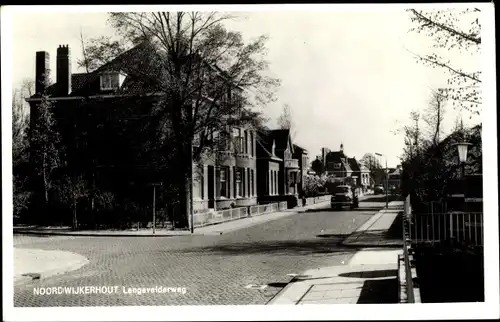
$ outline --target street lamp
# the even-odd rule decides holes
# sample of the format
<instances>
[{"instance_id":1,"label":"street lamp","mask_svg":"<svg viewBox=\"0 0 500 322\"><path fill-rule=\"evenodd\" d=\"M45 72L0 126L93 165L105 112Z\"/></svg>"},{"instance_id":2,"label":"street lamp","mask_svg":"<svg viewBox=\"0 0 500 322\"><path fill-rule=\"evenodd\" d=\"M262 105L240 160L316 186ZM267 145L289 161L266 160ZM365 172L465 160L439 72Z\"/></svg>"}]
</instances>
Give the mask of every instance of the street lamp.
<instances>
[{"instance_id":1,"label":"street lamp","mask_svg":"<svg viewBox=\"0 0 500 322\"><path fill-rule=\"evenodd\" d=\"M385 167L386 185L385 191L386 195L386 209L388 209L388 172L387 161L387 157L384 155L380 153L375 153L376 155L381 157L384 156L385 160Z\"/></svg>"},{"instance_id":2,"label":"street lamp","mask_svg":"<svg viewBox=\"0 0 500 322\"><path fill-rule=\"evenodd\" d=\"M453 144L457 146L457 147L459 159L462 169L462 177L466 176L465 175L465 164L467 160L468 145L469 146L473 144L463 141L461 142L460 142Z\"/></svg>"}]
</instances>

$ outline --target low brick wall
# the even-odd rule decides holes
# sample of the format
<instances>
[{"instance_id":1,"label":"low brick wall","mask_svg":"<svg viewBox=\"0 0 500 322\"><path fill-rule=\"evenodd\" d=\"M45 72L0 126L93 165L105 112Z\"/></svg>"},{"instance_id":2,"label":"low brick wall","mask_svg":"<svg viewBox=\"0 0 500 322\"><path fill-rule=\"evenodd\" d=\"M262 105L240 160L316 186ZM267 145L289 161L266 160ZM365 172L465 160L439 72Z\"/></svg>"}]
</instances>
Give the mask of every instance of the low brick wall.
<instances>
[{"instance_id":1,"label":"low brick wall","mask_svg":"<svg viewBox=\"0 0 500 322\"><path fill-rule=\"evenodd\" d=\"M288 202L286 201L246 207L240 207L231 209L200 213L194 214L194 227L197 228L209 225L217 224L221 223L253 216L257 216L285 210L288 209ZM322 197L309 198L309 205L312 205L330 200L330 196L320 196Z\"/></svg>"}]
</instances>

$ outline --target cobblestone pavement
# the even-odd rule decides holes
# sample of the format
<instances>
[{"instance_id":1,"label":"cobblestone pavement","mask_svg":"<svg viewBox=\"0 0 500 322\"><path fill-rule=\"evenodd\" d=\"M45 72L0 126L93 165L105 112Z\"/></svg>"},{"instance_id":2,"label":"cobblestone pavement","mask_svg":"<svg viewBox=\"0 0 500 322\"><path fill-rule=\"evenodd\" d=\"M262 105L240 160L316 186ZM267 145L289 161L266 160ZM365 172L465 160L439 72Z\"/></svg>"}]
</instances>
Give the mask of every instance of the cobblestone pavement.
<instances>
[{"instance_id":1,"label":"cobblestone pavement","mask_svg":"<svg viewBox=\"0 0 500 322\"><path fill-rule=\"evenodd\" d=\"M354 211L332 211L328 209L305 212L217 236L179 236L162 238L134 237L66 237L54 236L45 238L15 236L16 247L65 250L81 254L90 260L89 264L74 272L37 281L14 287L14 305L28 307L73 306L172 305L226 305L265 304L284 287L290 278L287 274L300 273L308 269L336 265L348 260L357 249L338 246L344 237L369 219L374 212L370 207ZM118 292L113 294L57 295L33 295L36 287L60 287L93 286L118 286ZM124 294L121 287L186 287L186 293L172 293ZM324 230L332 231L336 237L321 236ZM269 285L264 289L244 287L250 285Z\"/></svg>"}]
</instances>

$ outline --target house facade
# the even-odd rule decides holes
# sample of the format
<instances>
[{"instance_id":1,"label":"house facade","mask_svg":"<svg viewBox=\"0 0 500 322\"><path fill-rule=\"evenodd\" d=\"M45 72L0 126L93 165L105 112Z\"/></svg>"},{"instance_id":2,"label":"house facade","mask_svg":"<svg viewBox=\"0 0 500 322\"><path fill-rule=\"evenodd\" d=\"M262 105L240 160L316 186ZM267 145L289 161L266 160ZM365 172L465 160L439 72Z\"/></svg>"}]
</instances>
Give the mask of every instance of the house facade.
<instances>
[{"instance_id":1,"label":"house facade","mask_svg":"<svg viewBox=\"0 0 500 322\"><path fill-rule=\"evenodd\" d=\"M355 186L361 189L362 192L366 192L370 184L370 173L369 169L353 157L354 158L348 158L349 165L352 170L353 170L352 175L353 178L355 182Z\"/></svg>"},{"instance_id":2,"label":"house facade","mask_svg":"<svg viewBox=\"0 0 500 322\"><path fill-rule=\"evenodd\" d=\"M389 172L388 177L388 187L392 187L392 186L396 188L396 190L399 190L401 185L401 179L402 169L401 165L398 165L396 168Z\"/></svg>"},{"instance_id":3,"label":"house facade","mask_svg":"<svg viewBox=\"0 0 500 322\"><path fill-rule=\"evenodd\" d=\"M343 144L340 144L340 151L332 151L327 153L325 157L325 171L328 176L334 177L340 180L344 181L348 181L352 180L353 169L351 169L348 158L344 153L343 148Z\"/></svg>"},{"instance_id":4,"label":"house facade","mask_svg":"<svg viewBox=\"0 0 500 322\"><path fill-rule=\"evenodd\" d=\"M202 212L210 209L219 210L234 207L252 206L257 204L257 156L256 135L254 130L247 126L228 126L227 132L231 134L230 138L225 139L225 149L213 153L209 156L205 157L199 164L193 164L193 205L195 212ZM218 136L217 132L212 134L212 136Z\"/></svg>"},{"instance_id":5,"label":"house facade","mask_svg":"<svg viewBox=\"0 0 500 322\"><path fill-rule=\"evenodd\" d=\"M304 191L304 178L307 174L309 169L309 159L307 150L295 144L293 146L294 149L293 158L298 160L299 162L299 174L297 182L298 194L301 195Z\"/></svg>"},{"instance_id":6,"label":"house facade","mask_svg":"<svg viewBox=\"0 0 500 322\"><path fill-rule=\"evenodd\" d=\"M38 121L39 107L44 96L51 103L64 146L69 147L60 158L91 180L101 183L104 188L111 190L127 186L133 180L145 195L144 199L149 205L151 201L151 183L163 180L155 169L144 169L143 164L150 161L151 156L142 154L143 139L134 128L147 120L156 97L151 85L146 81L135 78L120 69L124 61L143 63L140 58L143 47L139 45L119 56L110 62L89 73L72 73L70 47L61 45L57 50L56 83L49 86L44 80L50 78L50 56L48 52L42 51L36 53L35 94L26 100L30 103L30 122L32 126ZM227 129L222 133L213 132L208 134L213 141L216 137L225 143L224 148L203 157L199 164L193 163L193 178L192 182L193 202L193 210L198 211L255 205L257 201L257 170L256 133L251 127L237 122L228 122ZM230 101L235 95L235 88L231 86L223 100ZM158 168L166 167L170 157L159 160ZM34 184L40 186L40 178L34 178ZM161 189L157 189L157 198L161 199ZM146 68L154 63L144 62ZM36 154L32 152L31 157L36 159ZM123 107L133 105L133 109ZM196 149L196 137L193 145Z\"/></svg>"},{"instance_id":7,"label":"house facade","mask_svg":"<svg viewBox=\"0 0 500 322\"><path fill-rule=\"evenodd\" d=\"M301 171L298 159L293 158L294 152L294 147L291 139L289 130L271 130L258 133L258 142L257 153L259 174L258 175L258 191L261 202L276 199L276 196L298 196L298 184L301 175Z\"/></svg>"}]
</instances>

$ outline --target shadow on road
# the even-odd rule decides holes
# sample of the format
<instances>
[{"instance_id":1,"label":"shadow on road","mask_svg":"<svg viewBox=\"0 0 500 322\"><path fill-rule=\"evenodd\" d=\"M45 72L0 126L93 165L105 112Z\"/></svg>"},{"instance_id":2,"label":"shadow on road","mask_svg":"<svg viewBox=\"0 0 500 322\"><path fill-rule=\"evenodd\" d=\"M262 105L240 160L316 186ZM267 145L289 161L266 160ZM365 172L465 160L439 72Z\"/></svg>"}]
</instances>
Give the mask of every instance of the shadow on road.
<instances>
[{"instance_id":1,"label":"shadow on road","mask_svg":"<svg viewBox=\"0 0 500 322\"><path fill-rule=\"evenodd\" d=\"M386 198L385 194L383 195L377 195L364 198L361 200L359 201L362 202L386 202ZM388 196L388 200L389 202L393 201L396 201L400 199L400 196L398 195L390 195Z\"/></svg>"},{"instance_id":2,"label":"shadow on road","mask_svg":"<svg viewBox=\"0 0 500 322\"><path fill-rule=\"evenodd\" d=\"M397 278L390 278L392 279L370 280L366 280L363 285L361 293L359 298L357 304L392 304L398 303L398 285Z\"/></svg>"},{"instance_id":3,"label":"shadow on road","mask_svg":"<svg viewBox=\"0 0 500 322\"><path fill-rule=\"evenodd\" d=\"M326 233L317 235L319 237L336 242L338 247L358 249L365 247L398 247L402 245L402 238L395 236L398 232L392 232L390 230L375 230L355 232L349 235L343 234L330 234ZM397 228L397 223L393 225Z\"/></svg>"},{"instance_id":4,"label":"shadow on road","mask_svg":"<svg viewBox=\"0 0 500 322\"><path fill-rule=\"evenodd\" d=\"M340 235L333 238L323 239L301 240L297 241L283 240L259 242L250 242L223 244L205 247L201 247L192 251L198 254L203 253L209 255L219 254L224 255L238 255L261 254L284 255L302 256L306 255L323 254L329 254L351 252L355 252L356 248L340 246L342 241L346 235ZM182 250L183 253L187 253L186 250Z\"/></svg>"},{"instance_id":5,"label":"shadow on road","mask_svg":"<svg viewBox=\"0 0 500 322\"><path fill-rule=\"evenodd\" d=\"M302 211L299 212L302 213L306 213L327 212L337 213L342 212L347 212L366 211L374 211L374 212L378 211L383 208L381 207L362 207L351 209L347 207L340 209L329 208L315 209L310 209ZM365 214L368 215L373 215L373 213L369 213L371 214Z\"/></svg>"},{"instance_id":6,"label":"shadow on road","mask_svg":"<svg viewBox=\"0 0 500 322\"><path fill-rule=\"evenodd\" d=\"M386 277L397 276L398 271L396 270L377 270L373 271L367 271L351 272L339 274L339 276L345 277L366 278L377 278Z\"/></svg>"}]
</instances>

